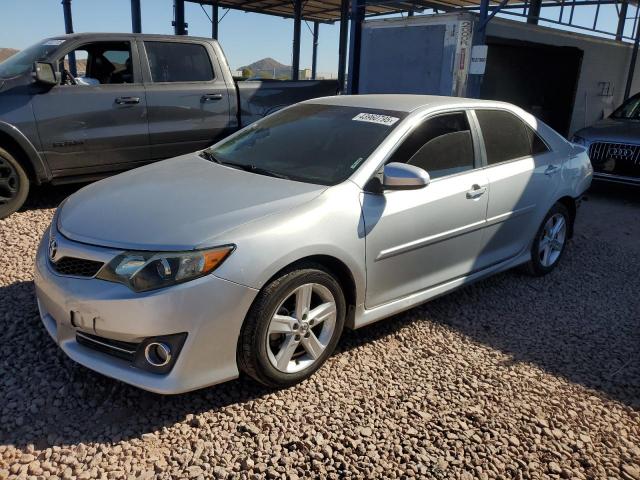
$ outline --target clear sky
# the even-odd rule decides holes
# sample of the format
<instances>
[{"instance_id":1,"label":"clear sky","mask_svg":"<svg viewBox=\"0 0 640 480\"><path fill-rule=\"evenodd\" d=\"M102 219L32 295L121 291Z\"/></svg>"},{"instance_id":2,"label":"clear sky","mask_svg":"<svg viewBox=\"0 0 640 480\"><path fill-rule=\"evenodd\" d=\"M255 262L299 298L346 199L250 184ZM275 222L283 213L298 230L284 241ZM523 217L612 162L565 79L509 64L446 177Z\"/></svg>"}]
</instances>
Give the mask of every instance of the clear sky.
<instances>
[{"instance_id":1,"label":"clear sky","mask_svg":"<svg viewBox=\"0 0 640 480\"><path fill-rule=\"evenodd\" d=\"M232 10L224 17L219 26L219 39L233 69L266 57L271 57L286 65L291 65L293 20L278 17L248 13ZM64 24L61 0L0 0L0 48L24 48L45 37L64 33ZM72 7L74 27L75 32L131 32L130 0L72 0ZM143 33L154 33L173 34L173 0L141 0ZM318 71L324 73L337 72L338 32L339 28L338 23L331 25L321 24L318 51ZM184 10L190 35L211 37L211 24L199 5L187 2ZM301 68L311 67L312 47L312 34L303 21L301 37ZM211 7L204 6L207 13L211 15ZM220 9L221 17L227 9Z\"/></svg>"},{"instance_id":2,"label":"clear sky","mask_svg":"<svg viewBox=\"0 0 640 480\"><path fill-rule=\"evenodd\" d=\"M266 57L271 57L286 65L291 65L293 20L277 17L230 10L219 25L219 38L233 69ZM23 48L45 37L65 33L61 0L0 0L0 47ZM130 0L72 0L74 27L75 32L92 31L131 32ZM172 33L173 0L141 0L142 12L142 28L145 33ZM318 51L318 71L322 73L336 73L339 27L336 23L332 25L321 24ZM199 5L187 1L185 8L189 34L208 37L212 34L209 20ZM300 68L311 67L312 36L307 24L302 23ZM597 28L614 32L617 24L615 5L601 7ZM596 6L577 7L573 22L586 26L592 23ZM558 18L560 8L545 8L542 13L549 18ZM627 21L625 34L630 36L633 26L633 18ZM568 21L570 9L565 7L563 20ZM632 18L636 14L635 8L630 6L628 16ZM220 16L225 15L226 9L220 9ZM204 6L209 15L212 8Z\"/></svg>"}]
</instances>

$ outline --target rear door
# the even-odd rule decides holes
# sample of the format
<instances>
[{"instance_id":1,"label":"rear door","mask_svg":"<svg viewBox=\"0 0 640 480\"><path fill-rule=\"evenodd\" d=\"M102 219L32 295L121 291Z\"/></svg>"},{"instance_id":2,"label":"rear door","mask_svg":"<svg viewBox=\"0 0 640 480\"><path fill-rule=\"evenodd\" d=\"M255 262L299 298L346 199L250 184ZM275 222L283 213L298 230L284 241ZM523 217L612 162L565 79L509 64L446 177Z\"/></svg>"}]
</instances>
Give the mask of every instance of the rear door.
<instances>
[{"instance_id":1,"label":"rear door","mask_svg":"<svg viewBox=\"0 0 640 480\"><path fill-rule=\"evenodd\" d=\"M483 251L479 260L481 268L515 257L528 248L541 221L552 203L560 181L560 161L547 145L528 124L510 111L497 109L476 109L475 114L481 131L486 162L485 172L488 178L490 191Z\"/></svg>"},{"instance_id":2,"label":"rear door","mask_svg":"<svg viewBox=\"0 0 640 480\"><path fill-rule=\"evenodd\" d=\"M149 130L152 158L156 159L174 156L194 151L210 145L223 136L227 134L236 121L231 118L231 103L237 100L230 95L235 91L227 86L219 63L212 47L207 43L179 39L173 40L162 39L139 42L146 56L146 89L149 114Z\"/></svg>"},{"instance_id":3,"label":"rear door","mask_svg":"<svg viewBox=\"0 0 640 480\"><path fill-rule=\"evenodd\" d=\"M108 40L76 43L63 50L57 62L63 77L63 83L35 96L33 100L34 112L47 161L55 174L80 174L125 168L149 160L147 113L144 89L136 44L128 37L118 37L110 36ZM69 57L75 53L78 74L74 78L70 72Z\"/></svg>"}]
</instances>

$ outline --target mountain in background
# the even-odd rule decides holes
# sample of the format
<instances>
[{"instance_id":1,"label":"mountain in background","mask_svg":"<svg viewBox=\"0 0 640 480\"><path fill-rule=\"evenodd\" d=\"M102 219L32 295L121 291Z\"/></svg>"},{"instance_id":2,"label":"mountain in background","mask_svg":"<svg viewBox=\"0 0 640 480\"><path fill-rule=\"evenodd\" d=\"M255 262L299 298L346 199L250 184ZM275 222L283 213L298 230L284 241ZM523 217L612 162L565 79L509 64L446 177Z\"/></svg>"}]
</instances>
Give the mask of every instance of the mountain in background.
<instances>
[{"instance_id":1,"label":"mountain in background","mask_svg":"<svg viewBox=\"0 0 640 480\"><path fill-rule=\"evenodd\" d=\"M241 67L238 70L243 70L247 69L251 71L253 77L274 78L274 71L275 73L275 78L284 78L282 77L290 78L291 72L291 66L284 65L272 58L268 57Z\"/></svg>"},{"instance_id":2,"label":"mountain in background","mask_svg":"<svg viewBox=\"0 0 640 480\"><path fill-rule=\"evenodd\" d=\"M5 60L11 56L19 51L19 50L8 48L0 48L0 62L4 61Z\"/></svg>"}]
</instances>

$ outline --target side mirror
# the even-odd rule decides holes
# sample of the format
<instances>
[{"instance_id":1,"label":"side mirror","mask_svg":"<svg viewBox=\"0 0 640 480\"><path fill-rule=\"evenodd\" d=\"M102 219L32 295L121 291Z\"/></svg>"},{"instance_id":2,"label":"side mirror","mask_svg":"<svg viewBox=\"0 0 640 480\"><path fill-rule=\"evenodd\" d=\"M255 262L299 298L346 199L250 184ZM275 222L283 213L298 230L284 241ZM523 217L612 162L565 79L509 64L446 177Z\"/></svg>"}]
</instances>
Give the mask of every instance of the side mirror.
<instances>
[{"instance_id":1,"label":"side mirror","mask_svg":"<svg viewBox=\"0 0 640 480\"><path fill-rule=\"evenodd\" d=\"M387 190L408 190L424 188L430 183L430 178L428 173L421 168L411 165L403 163L392 162L384 166L383 177L383 188Z\"/></svg>"},{"instance_id":2,"label":"side mirror","mask_svg":"<svg viewBox=\"0 0 640 480\"><path fill-rule=\"evenodd\" d=\"M58 81L53 64L52 63L38 62L34 62L34 72L35 80L39 83L52 86L58 84Z\"/></svg>"}]
</instances>

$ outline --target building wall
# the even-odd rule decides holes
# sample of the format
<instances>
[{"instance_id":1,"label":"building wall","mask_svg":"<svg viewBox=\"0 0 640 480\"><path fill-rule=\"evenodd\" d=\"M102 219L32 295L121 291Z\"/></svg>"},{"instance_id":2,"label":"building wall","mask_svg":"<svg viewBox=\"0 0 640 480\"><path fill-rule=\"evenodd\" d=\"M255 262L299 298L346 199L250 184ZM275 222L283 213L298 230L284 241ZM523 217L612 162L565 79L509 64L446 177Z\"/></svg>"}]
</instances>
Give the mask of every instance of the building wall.
<instances>
[{"instance_id":1,"label":"building wall","mask_svg":"<svg viewBox=\"0 0 640 480\"><path fill-rule=\"evenodd\" d=\"M592 124L612 112L623 100L632 49L633 45L571 32L566 32L553 28L538 26L495 17L488 24L486 35L508 39L514 39L554 46L563 46L576 47L583 51L583 58L579 77L570 129L571 134L579 129ZM636 63L636 73L631 90L632 95L640 90L640 67ZM608 83L613 95L602 95L603 83Z\"/></svg>"}]
</instances>

